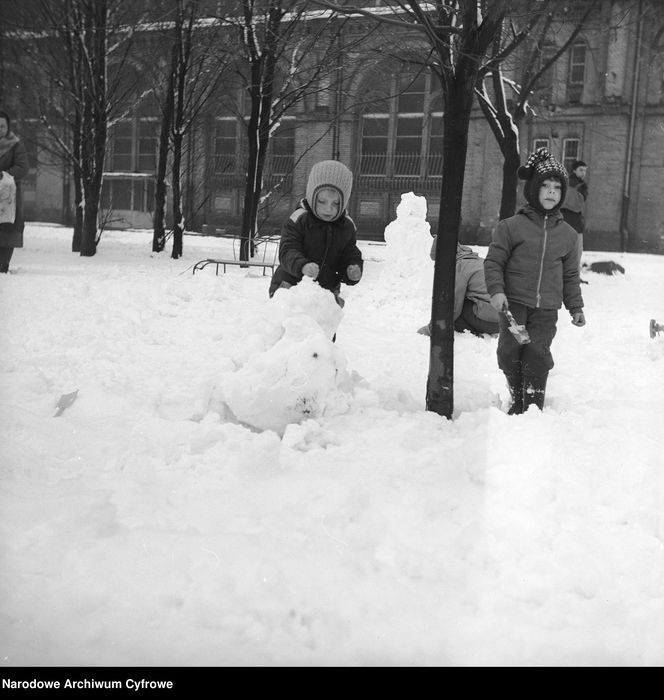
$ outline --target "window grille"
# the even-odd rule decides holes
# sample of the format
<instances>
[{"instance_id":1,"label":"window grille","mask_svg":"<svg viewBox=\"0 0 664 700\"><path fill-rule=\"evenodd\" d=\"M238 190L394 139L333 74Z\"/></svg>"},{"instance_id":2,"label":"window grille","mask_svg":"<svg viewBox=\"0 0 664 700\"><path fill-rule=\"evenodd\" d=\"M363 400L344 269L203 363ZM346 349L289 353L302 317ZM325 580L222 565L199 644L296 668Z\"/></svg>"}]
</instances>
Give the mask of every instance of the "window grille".
<instances>
[{"instance_id":1,"label":"window grille","mask_svg":"<svg viewBox=\"0 0 664 700\"><path fill-rule=\"evenodd\" d=\"M115 172L148 173L154 174L156 170L156 157L158 145L158 121L154 119L123 119L113 126L110 132L110 148L111 152L109 161L110 171Z\"/></svg>"},{"instance_id":2,"label":"window grille","mask_svg":"<svg viewBox=\"0 0 664 700\"><path fill-rule=\"evenodd\" d=\"M571 103L580 103L583 90L585 75L586 53L586 44L581 42L573 45L570 50L570 58L568 80L568 101Z\"/></svg>"},{"instance_id":3,"label":"window grille","mask_svg":"<svg viewBox=\"0 0 664 700\"><path fill-rule=\"evenodd\" d=\"M359 175L365 182L392 179L405 180L404 186L415 178L421 180L442 175L443 133L442 101L437 91L437 81L431 72L402 72L397 75L384 74L381 86L372 82L371 87L376 99L366 110L361 120L360 131ZM390 95L396 95L396 99L385 99Z\"/></svg>"},{"instance_id":4,"label":"window grille","mask_svg":"<svg viewBox=\"0 0 664 700\"><path fill-rule=\"evenodd\" d=\"M571 173L571 167L574 161L580 159L581 150L580 146L581 144L579 138L565 138L563 142L563 163L568 173Z\"/></svg>"}]
</instances>

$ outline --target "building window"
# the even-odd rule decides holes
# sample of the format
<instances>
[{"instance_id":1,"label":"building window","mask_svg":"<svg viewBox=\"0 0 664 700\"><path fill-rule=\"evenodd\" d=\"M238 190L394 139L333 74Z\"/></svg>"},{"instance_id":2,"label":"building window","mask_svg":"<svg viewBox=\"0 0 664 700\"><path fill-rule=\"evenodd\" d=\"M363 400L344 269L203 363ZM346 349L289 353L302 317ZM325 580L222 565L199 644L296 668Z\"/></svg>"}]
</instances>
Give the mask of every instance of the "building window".
<instances>
[{"instance_id":1,"label":"building window","mask_svg":"<svg viewBox=\"0 0 664 700\"><path fill-rule=\"evenodd\" d=\"M215 126L214 145L214 175L231 174L235 174L237 168L238 158L238 149L240 141L238 134L238 120L234 117L224 117L216 120Z\"/></svg>"},{"instance_id":2,"label":"building window","mask_svg":"<svg viewBox=\"0 0 664 700\"><path fill-rule=\"evenodd\" d=\"M109 139L110 146L109 171L104 173L102 187L101 208L107 211L131 211L150 212L154 211L155 181L157 158L159 121L154 118L131 118L118 121L110 130Z\"/></svg>"},{"instance_id":3,"label":"building window","mask_svg":"<svg viewBox=\"0 0 664 700\"><path fill-rule=\"evenodd\" d=\"M570 50L570 58L568 80L568 101L575 104L580 102L582 97L585 75L586 53L586 44L582 42L574 44Z\"/></svg>"},{"instance_id":4,"label":"building window","mask_svg":"<svg viewBox=\"0 0 664 700\"><path fill-rule=\"evenodd\" d=\"M154 211L155 187L154 177L146 174L136 174L132 176L125 174L115 174L111 172L106 172L102 184L101 209L107 211L133 211L150 212Z\"/></svg>"},{"instance_id":5,"label":"building window","mask_svg":"<svg viewBox=\"0 0 664 700\"><path fill-rule=\"evenodd\" d=\"M154 174L156 170L156 158L158 146L158 121L154 119L129 119L120 121L111 128L110 139L111 152L110 157L110 171L115 172L148 173Z\"/></svg>"},{"instance_id":6,"label":"building window","mask_svg":"<svg viewBox=\"0 0 664 700\"><path fill-rule=\"evenodd\" d=\"M565 138L563 142L563 163L568 173L571 173L571 168L574 161L580 159L581 149L581 143L579 138Z\"/></svg>"},{"instance_id":7,"label":"building window","mask_svg":"<svg viewBox=\"0 0 664 700\"><path fill-rule=\"evenodd\" d=\"M270 139L269 152L267 160L267 169L270 176L279 176L292 175L295 157L295 118L284 117Z\"/></svg>"},{"instance_id":8,"label":"building window","mask_svg":"<svg viewBox=\"0 0 664 700\"><path fill-rule=\"evenodd\" d=\"M542 74L539 79L536 88L540 103L550 104L553 100L553 74L555 63L551 63ZM551 43L547 43L543 45L539 60L538 71L550 61L558 50L557 46Z\"/></svg>"},{"instance_id":9,"label":"building window","mask_svg":"<svg viewBox=\"0 0 664 700\"><path fill-rule=\"evenodd\" d=\"M328 69L323 69L323 71L318 78L318 87L315 94L315 106L319 108L329 108L331 103L332 85L331 75Z\"/></svg>"},{"instance_id":10,"label":"building window","mask_svg":"<svg viewBox=\"0 0 664 700\"><path fill-rule=\"evenodd\" d=\"M550 143L548 138L534 138L533 140L532 151L535 152L539 148L544 147L548 149L550 148Z\"/></svg>"},{"instance_id":11,"label":"building window","mask_svg":"<svg viewBox=\"0 0 664 700\"><path fill-rule=\"evenodd\" d=\"M398 75L384 77L382 89L372 88L381 99L366 110L361 119L360 154L360 175L383 178L389 177L402 178L424 178L442 175L443 137L443 122L442 101L435 78L430 72L405 72ZM388 98L396 95L396 99Z\"/></svg>"},{"instance_id":12,"label":"building window","mask_svg":"<svg viewBox=\"0 0 664 700\"><path fill-rule=\"evenodd\" d=\"M242 124L235 116L218 118L215 124L214 149L214 175L239 175L241 170L245 165L247 148L243 147L247 140L244 131L240 131ZM265 177L291 175L293 170L295 158L295 117L283 117L280 124L270 137L265 168Z\"/></svg>"}]
</instances>

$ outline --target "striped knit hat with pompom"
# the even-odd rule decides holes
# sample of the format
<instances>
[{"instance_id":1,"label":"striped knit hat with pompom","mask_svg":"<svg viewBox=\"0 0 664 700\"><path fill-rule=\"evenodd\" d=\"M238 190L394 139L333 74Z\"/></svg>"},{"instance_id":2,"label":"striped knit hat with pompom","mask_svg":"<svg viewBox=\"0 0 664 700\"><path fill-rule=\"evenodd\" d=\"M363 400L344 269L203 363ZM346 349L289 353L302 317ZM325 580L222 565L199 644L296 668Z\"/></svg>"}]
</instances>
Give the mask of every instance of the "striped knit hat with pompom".
<instances>
[{"instance_id":1,"label":"striped knit hat with pompom","mask_svg":"<svg viewBox=\"0 0 664 700\"><path fill-rule=\"evenodd\" d=\"M530 155L525 165L519 167L517 174L520 179L525 180L524 189L524 195L528 203L539 212L550 214L558 211L564 202L568 183L567 173L563 165L551 155L547 148L541 147ZM542 184L545 179L557 179L562 184L561 198L559 204L551 210L545 211L539 201L539 191Z\"/></svg>"}]
</instances>

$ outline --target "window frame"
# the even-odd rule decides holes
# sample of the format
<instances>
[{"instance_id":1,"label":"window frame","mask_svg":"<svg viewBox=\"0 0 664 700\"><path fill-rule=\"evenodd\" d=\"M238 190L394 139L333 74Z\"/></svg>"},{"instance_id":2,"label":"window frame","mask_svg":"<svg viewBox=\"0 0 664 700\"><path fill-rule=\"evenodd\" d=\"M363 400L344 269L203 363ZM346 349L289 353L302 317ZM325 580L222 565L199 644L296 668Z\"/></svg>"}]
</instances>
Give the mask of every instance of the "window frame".
<instances>
[{"instance_id":1,"label":"window frame","mask_svg":"<svg viewBox=\"0 0 664 700\"><path fill-rule=\"evenodd\" d=\"M384 99L387 110L373 112L369 109L361 114L358 127L357 157L359 176L367 178L421 180L442 177L442 137L443 112L440 90L431 71L420 71L393 73L387 78L385 87L393 99ZM407 123L415 119L420 120L421 132L408 133ZM419 152L400 149L410 141L419 143ZM366 128L371 121L376 125L386 121L386 127L377 129L372 133ZM420 78L424 78L424 83L421 91L407 89L414 86ZM421 94L421 109L412 110L418 104L406 104L403 112L399 108L406 103L419 100ZM364 148L370 143L378 144L381 140L385 147L368 150ZM441 144L434 151L431 146L434 139ZM403 88L404 79L411 81ZM436 109L438 101L441 108Z\"/></svg>"},{"instance_id":2,"label":"window frame","mask_svg":"<svg viewBox=\"0 0 664 700\"><path fill-rule=\"evenodd\" d=\"M153 137L143 134L140 127L148 123L158 123L157 117L133 116L118 120L110 129L109 138L109 173L116 173L120 172L149 174L153 176L156 174L159 143L159 138L155 131ZM154 144L153 157L153 168L143 168L139 167L141 159L146 158L149 152L142 147L144 143L151 140ZM128 142L129 149L118 153L117 149L119 139ZM118 167L116 160L120 157L128 158L128 167ZM129 126L129 133L120 135L115 133L118 128Z\"/></svg>"},{"instance_id":3,"label":"window frame","mask_svg":"<svg viewBox=\"0 0 664 700\"><path fill-rule=\"evenodd\" d=\"M571 164L575 161L581 159L581 155L582 151L581 147L582 143L580 137L571 136L563 139L563 149L562 154L563 156L562 161L568 173L571 174ZM572 144L576 144L575 154L571 155L568 154L571 149L567 148Z\"/></svg>"},{"instance_id":4,"label":"window frame","mask_svg":"<svg viewBox=\"0 0 664 700\"><path fill-rule=\"evenodd\" d=\"M534 137L532 141L532 148L531 152L534 153L538 148L545 147L550 151L550 139L547 137Z\"/></svg>"},{"instance_id":5,"label":"window frame","mask_svg":"<svg viewBox=\"0 0 664 700\"><path fill-rule=\"evenodd\" d=\"M569 47L569 61L567 77L567 101L572 104L580 103L584 90L587 65L587 60L588 46L586 40L577 40ZM575 54L582 49L582 61L575 59ZM582 77L575 76L575 71L577 72L581 68Z\"/></svg>"}]
</instances>

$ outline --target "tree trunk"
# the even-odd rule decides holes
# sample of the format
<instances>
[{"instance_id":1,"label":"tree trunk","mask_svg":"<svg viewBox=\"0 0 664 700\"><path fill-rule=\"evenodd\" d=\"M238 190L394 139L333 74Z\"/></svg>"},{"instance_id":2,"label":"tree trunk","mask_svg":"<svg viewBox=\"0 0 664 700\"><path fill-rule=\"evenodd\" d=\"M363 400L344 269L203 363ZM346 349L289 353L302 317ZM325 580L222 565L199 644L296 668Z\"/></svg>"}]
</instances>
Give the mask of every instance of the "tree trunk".
<instances>
[{"instance_id":1,"label":"tree trunk","mask_svg":"<svg viewBox=\"0 0 664 700\"><path fill-rule=\"evenodd\" d=\"M258 139L250 140L243 212L241 231L240 260L247 261L254 255L255 249L254 243L257 230L258 211L262 189L262 179L266 157L267 143L262 145L260 136Z\"/></svg>"},{"instance_id":2,"label":"tree trunk","mask_svg":"<svg viewBox=\"0 0 664 700\"><path fill-rule=\"evenodd\" d=\"M165 248L166 241L165 226L165 216L167 197L166 177L170 137L175 103L175 78L178 62L177 40L171 48L171 64L162 116L158 155L155 194L155 209L153 221L153 239L152 248L153 252L162 252Z\"/></svg>"},{"instance_id":3,"label":"tree trunk","mask_svg":"<svg viewBox=\"0 0 664 700\"><path fill-rule=\"evenodd\" d=\"M83 234L83 220L84 216L83 207L83 198L82 175L80 164L81 162L81 118L78 106L74 119L73 140L72 148L73 146L74 163L73 170L74 192L75 219L73 228L72 247L72 252L80 253L81 249L81 242Z\"/></svg>"},{"instance_id":4,"label":"tree trunk","mask_svg":"<svg viewBox=\"0 0 664 700\"><path fill-rule=\"evenodd\" d=\"M449 419L453 417L454 335L454 294L456 271L456 253L461 216L461 209L471 107L473 98L474 77L471 68L464 61L460 61L455 79L450 82L445 114L443 141L443 176L432 295L431 330L429 368L426 393L426 409Z\"/></svg>"},{"instance_id":5,"label":"tree trunk","mask_svg":"<svg viewBox=\"0 0 664 700\"><path fill-rule=\"evenodd\" d=\"M182 149L182 134L176 131L173 141L172 189L173 235L173 244L171 258L178 259L182 256L183 250L183 228L184 230L181 196L181 178L180 173Z\"/></svg>"},{"instance_id":6,"label":"tree trunk","mask_svg":"<svg viewBox=\"0 0 664 700\"><path fill-rule=\"evenodd\" d=\"M89 195L86 194L84 208L80 255L90 257L96 254L97 241L98 197L96 200L92 192L93 188L89 187Z\"/></svg>"},{"instance_id":7,"label":"tree trunk","mask_svg":"<svg viewBox=\"0 0 664 700\"><path fill-rule=\"evenodd\" d=\"M72 252L80 253L81 249L81 243L83 236L83 232L84 210L82 188L80 174L74 178L75 186L75 218L73 230L72 245Z\"/></svg>"},{"instance_id":8,"label":"tree trunk","mask_svg":"<svg viewBox=\"0 0 664 700\"><path fill-rule=\"evenodd\" d=\"M82 156L83 182L85 201L83 226L80 256L92 256L96 254L97 245L98 215L101 191L107 134L106 38L107 26L107 4L105 0L97 0L86 7L85 21L87 30L84 35L86 49L90 66L90 73L87 77L87 84L84 94L84 103L82 123Z\"/></svg>"},{"instance_id":9,"label":"tree trunk","mask_svg":"<svg viewBox=\"0 0 664 700\"><path fill-rule=\"evenodd\" d=\"M105 114L94 114L95 121L93 151L93 162L86 166L89 170L85 175L84 190L85 203L83 213L83 221L80 256L93 256L97 253L98 234L98 217L102 183L104 154L105 149L106 135Z\"/></svg>"},{"instance_id":10,"label":"tree trunk","mask_svg":"<svg viewBox=\"0 0 664 700\"><path fill-rule=\"evenodd\" d=\"M501 148L503 156L503 175L499 219L504 219L513 216L516 211L518 188L518 179L517 172L520 165L520 161L518 131L518 125L514 124L512 128L504 130L505 136Z\"/></svg>"}]
</instances>

